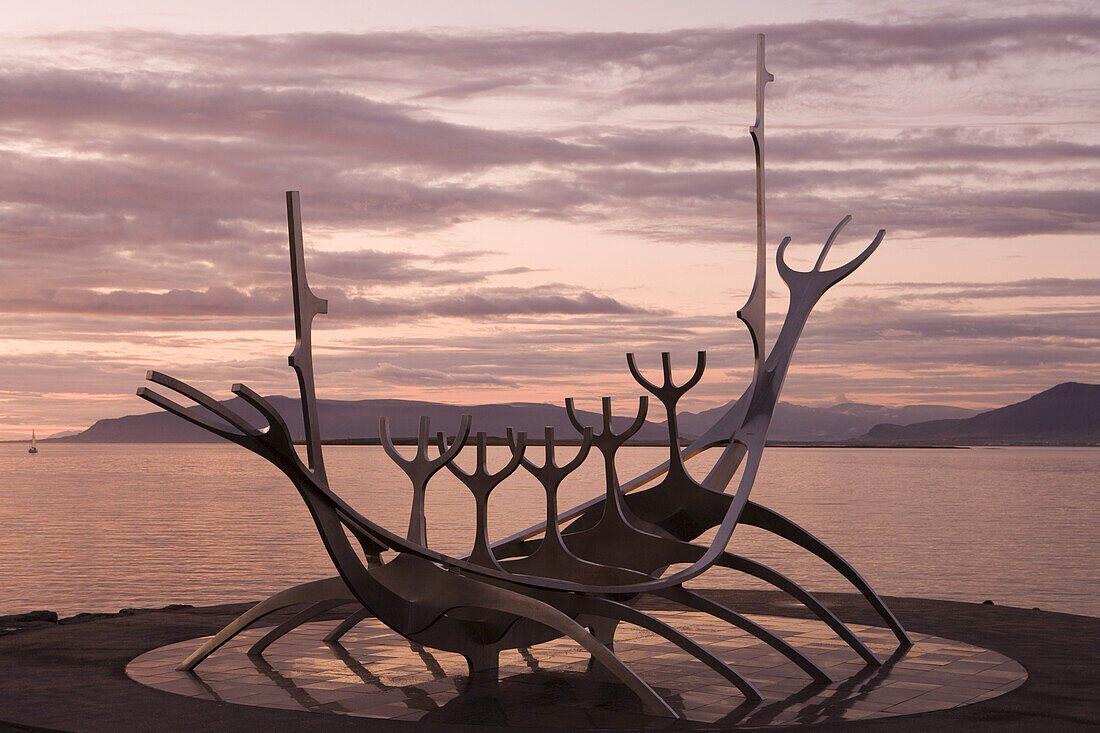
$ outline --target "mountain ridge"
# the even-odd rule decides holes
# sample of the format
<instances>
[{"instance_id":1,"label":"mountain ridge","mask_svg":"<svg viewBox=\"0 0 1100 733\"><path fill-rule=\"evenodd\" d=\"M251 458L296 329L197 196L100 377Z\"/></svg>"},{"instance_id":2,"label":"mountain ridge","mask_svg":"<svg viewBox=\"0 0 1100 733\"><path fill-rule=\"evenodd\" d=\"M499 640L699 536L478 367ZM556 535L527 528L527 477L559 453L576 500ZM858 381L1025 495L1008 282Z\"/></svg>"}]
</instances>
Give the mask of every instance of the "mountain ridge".
<instances>
[{"instance_id":1,"label":"mountain ridge","mask_svg":"<svg viewBox=\"0 0 1100 733\"><path fill-rule=\"evenodd\" d=\"M1100 444L1100 386L1067 381L1022 401L985 412L943 405L917 405L893 407L847 402L821 408L782 402L777 405L769 440L774 442L896 446L915 445L1059 444L1082 445ZM542 440L544 426L553 426L558 439L576 439L576 434L563 407L546 403L515 402L475 405L460 405L390 398L351 400L317 400L323 440L359 442L378 440L378 416L387 415L395 440L416 436L420 414L431 417L433 431L443 430L452 434L464 413L474 416L473 431L484 431L493 437L502 437L508 427L527 431L532 441ZM48 438L49 442L147 443L220 442L219 438L166 412L158 411L100 420L77 435ZM700 435L731 403L699 412L681 412L678 417L682 441ZM298 399L277 395L267 398L286 419L296 440L304 437ZM668 432L664 421L646 420L634 442L663 442ZM222 403L260 426L263 418L238 397ZM616 431L624 430L634 419L624 411L612 421ZM578 411L582 423L597 425L603 420L597 412Z\"/></svg>"},{"instance_id":2,"label":"mountain ridge","mask_svg":"<svg viewBox=\"0 0 1100 733\"><path fill-rule=\"evenodd\" d=\"M474 415L473 431L484 430L493 436L501 436L508 425L527 432L532 440L542 439L544 425L553 426L559 440L577 437L562 407L544 403L515 402L483 405L452 405L422 401L383 398L351 401L320 399L318 405L324 441L377 440L378 415L386 414L391 420L391 433L397 438L416 436L419 414L430 415L433 429L455 430L463 413ZM902 416L929 417L970 416L977 411L947 406L924 405L894 408L845 402L831 407L812 407L779 402L770 438L780 441L840 441L860 436L875 424ZM61 442L219 442L216 437L166 412L157 411L100 420L78 435L56 438ZM730 403L697 413L679 413L681 440L700 435ZM295 438L303 439L301 415L298 399L277 395L268 398L288 421ZM636 437L636 441L664 441L668 432L664 421L648 420ZM236 397L222 403L260 424L263 420L243 401ZM614 420L615 430L623 430L634 418L623 413ZM597 413L581 411L581 419L596 426L601 418ZM659 407L655 414L663 417Z\"/></svg>"},{"instance_id":3,"label":"mountain ridge","mask_svg":"<svg viewBox=\"0 0 1100 733\"><path fill-rule=\"evenodd\" d=\"M876 425L853 444L891 444L1014 445L1056 444L1061 445L1100 445L1100 385L1066 381L1022 401L980 413L969 418L932 420L907 425L885 424Z\"/></svg>"},{"instance_id":4,"label":"mountain ridge","mask_svg":"<svg viewBox=\"0 0 1100 733\"><path fill-rule=\"evenodd\" d=\"M544 426L552 426L559 437L573 437L576 433L563 408L547 404L518 402L480 405L453 405L421 401L382 398L352 401L323 399L317 401L323 441L378 440L378 417L385 415L390 419L391 433L396 439L417 436L420 415L430 416L432 432L442 430L452 435L459 426L462 414L474 415L472 432L483 431L494 437L502 437L508 427L527 431L532 438L542 438ZM58 440L66 442L218 443L221 439L167 412L157 411L100 420L78 435ZM278 395L265 398L284 416L295 440L304 440L304 431L299 399ZM257 412L239 397L220 402L257 426L267 424ZM639 441L663 441L667 436L662 425L646 422L636 436ZM624 430L634 421L631 415L614 418L613 426L616 431ZM602 419L598 414L578 410L579 419L595 425ZM188 408L208 414L200 407Z\"/></svg>"},{"instance_id":5,"label":"mountain ridge","mask_svg":"<svg viewBox=\"0 0 1100 733\"><path fill-rule=\"evenodd\" d=\"M777 405L768 437L769 441L798 442L836 442L860 437L877 424L896 421L905 424L924 420L968 417L977 414L978 410L940 405L912 405L899 408L862 403L844 402L826 407L815 407L780 401ZM731 403L697 413L679 413L678 422L682 435L699 435L717 418Z\"/></svg>"}]
</instances>

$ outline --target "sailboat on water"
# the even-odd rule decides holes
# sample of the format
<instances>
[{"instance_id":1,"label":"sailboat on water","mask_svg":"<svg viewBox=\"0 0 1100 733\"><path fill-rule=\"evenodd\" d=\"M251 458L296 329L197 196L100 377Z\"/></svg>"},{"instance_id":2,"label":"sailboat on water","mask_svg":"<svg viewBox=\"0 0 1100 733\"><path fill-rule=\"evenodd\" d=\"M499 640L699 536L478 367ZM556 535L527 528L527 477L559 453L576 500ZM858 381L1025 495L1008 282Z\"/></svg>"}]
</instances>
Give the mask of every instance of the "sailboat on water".
<instances>
[{"instance_id":1,"label":"sailboat on water","mask_svg":"<svg viewBox=\"0 0 1100 733\"><path fill-rule=\"evenodd\" d=\"M32 454L36 454L38 451L36 444L36 439L34 430L32 427L32 435L31 444L28 453Z\"/></svg>"}]
</instances>

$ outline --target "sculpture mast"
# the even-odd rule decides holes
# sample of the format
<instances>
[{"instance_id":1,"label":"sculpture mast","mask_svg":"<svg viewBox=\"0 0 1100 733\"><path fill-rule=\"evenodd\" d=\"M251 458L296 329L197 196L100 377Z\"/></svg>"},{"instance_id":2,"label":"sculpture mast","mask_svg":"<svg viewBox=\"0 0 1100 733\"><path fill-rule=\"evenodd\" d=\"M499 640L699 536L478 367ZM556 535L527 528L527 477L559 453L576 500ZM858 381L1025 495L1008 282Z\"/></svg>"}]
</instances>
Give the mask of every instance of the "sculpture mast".
<instances>
[{"instance_id":1,"label":"sculpture mast","mask_svg":"<svg viewBox=\"0 0 1100 733\"><path fill-rule=\"evenodd\" d=\"M296 338L295 347L288 359L288 363L296 372L299 384L309 467L317 478L327 485L327 477L323 460L315 387L311 338L312 321L317 314L327 314L328 300L317 297L308 286L304 261L304 248L298 191L287 191L286 195Z\"/></svg>"},{"instance_id":2,"label":"sculpture mast","mask_svg":"<svg viewBox=\"0 0 1100 733\"><path fill-rule=\"evenodd\" d=\"M765 34L757 34L756 105L756 119L749 132L754 144L756 168L756 204L757 226L756 270L753 288L746 303L737 315L749 328L754 341L755 353L754 382L758 383L764 372L765 350L766 288L766 235L764 149L764 99L765 85L774 80L774 76L765 69Z\"/></svg>"}]
</instances>

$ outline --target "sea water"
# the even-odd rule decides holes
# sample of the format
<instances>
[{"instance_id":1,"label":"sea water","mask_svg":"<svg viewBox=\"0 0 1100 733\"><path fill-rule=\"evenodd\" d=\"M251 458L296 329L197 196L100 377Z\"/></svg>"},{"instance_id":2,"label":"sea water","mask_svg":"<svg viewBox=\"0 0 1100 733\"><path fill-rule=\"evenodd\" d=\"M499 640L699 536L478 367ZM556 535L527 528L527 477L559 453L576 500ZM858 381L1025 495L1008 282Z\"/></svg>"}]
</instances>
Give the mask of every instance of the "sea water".
<instances>
[{"instance_id":1,"label":"sea water","mask_svg":"<svg viewBox=\"0 0 1100 733\"><path fill-rule=\"evenodd\" d=\"M257 457L233 445L46 444L33 456L20 444L0 444L3 498L0 510L0 615L47 608L62 614L181 603L200 605L257 600L289 586L335 574L303 504L286 478ZM1095 537L1100 511L1100 448L1035 448L905 449L837 449L767 448L751 499L781 512L819 537L847 558L879 593L1002 604L1100 616L1100 564ZM407 481L378 447L335 446L324 449L331 486L367 517L404 536L411 495ZM757 529L743 526L735 531L730 548L782 571L811 590L844 591L851 589L831 568L799 548ZM466 489L444 471L428 486L427 507L429 545L454 555L470 550L475 507ZM522 470L494 491L490 501L490 533L498 539L537 522L545 515L544 495L536 482ZM602 466L595 452L562 488L560 505L563 509L603 492ZM618 456L619 477L631 478L667 458L667 449L626 447ZM715 568L689 584L695 587L770 587L731 571ZM692 471L700 478L717 455L712 452L693 462ZM507 448L490 448L490 467L504 465ZM564 447L558 457L563 464L576 448ZM541 462L543 448L531 447L532 457Z\"/></svg>"}]
</instances>

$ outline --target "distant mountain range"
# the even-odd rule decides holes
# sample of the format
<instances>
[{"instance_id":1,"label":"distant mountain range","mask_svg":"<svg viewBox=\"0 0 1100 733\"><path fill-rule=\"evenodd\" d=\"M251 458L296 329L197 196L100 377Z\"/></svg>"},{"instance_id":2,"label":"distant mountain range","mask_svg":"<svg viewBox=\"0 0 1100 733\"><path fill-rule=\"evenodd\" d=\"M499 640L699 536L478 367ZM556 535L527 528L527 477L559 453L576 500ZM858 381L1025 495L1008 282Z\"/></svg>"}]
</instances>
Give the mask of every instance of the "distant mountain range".
<instances>
[{"instance_id":1,"label":"distant mountain range","mask_svg":"<svg viewBox=\"0 0 1100 733\"><path fill-rule=\"evenodd\" d=\"M321 399L318 405L324 440L377 440L378 416L385 415L390 418L392 434L396 437L415 437L420 414L431 416L433 431L441 429L453 434L463 413L474 415L474 431L483 430L493 436L502 436L509 425L528 432L532 438L542 438L544 426L553 426L559 439L577 436L563 408L555 405L527 403L465 406L393 399L345 401ZM904 423L930 419L971 416L975 411L951 407L925 405L902 408L895 408L849 403L821 408L779 403L772 432L773 439L784 441L840 441L860 436L876 424L887 421ZM217 438L169 413L159 412L101 420L77 435L56 437L67 442L219 442ZM683 437L693 437L705 430L726 406L699 413L680 413L680 428ZM274 395L268 399L286 418L296 439L304 437L298 399ZM635 438L647 441L664 441L666 433L663 422L648 421ZM259 416L241 400L235 398L224 402L227 406L259 421ZM582 420L598 426L599 415L582 411ZM624 429L631 420L625 415L615 420L616 430Z\"/></svg>"},{"instance_id":2,"label":"distant mountain range","mask_svg":"<svg viewBox=\"0 0 1100 733\"><path fill-rule=\"evenodd\" d=\"M527 431L532 438L542 439L546 425L555 428L555 438L573 438L577 435L563 407L534 403L513 403L482 405L452 405L428 402L387 399L349 401L318 399L318 411L323 441L378 440L379 416L389 417L391 434L396 438L416 437L421 414L430 417L433 437L438 430L454 435L464 414L473 415L472 432L483 431L494 437L503 437L508 426ZM78 435L61 439L66 442L127 442L168 443L222 442L219 438L167 412L158 412L100 420ZM299 399L273 395L267 399L284 417L296 440L305 439ZM265 424L260 415L238 397L222 403L258 425ZM664 441L667 435L662 425L647 422L635 437L644 441ZM578 416L587 424L599 426L600 415L578 410ZM615 430L624 430L633 422L633 415L627 416L613 420ZM205 413L200 407L193 411Z\"/></svg>"},{"instance_id":3,"label":"distant mountain range","mask_svg":"<svg viewBox=\"0 0 1100 733\"><path fill-rule=\"evenodd\" d=\"M876 425L883 423L897 423L903 425L922 421L970 417L977 414L976 410L940 405L916 405L897 408L877 405L847 402L825 407L813 407L781 402L777 405L768 437L770 441L789 442L840 442L861 437ZM732 402L727 405L697 413L680 413L679 426L682 434L690 436L702 434Z\"/></svg>"},{"instance_id":4,"label":"distant mountain range","mask_svg":"<svg viewBox=\"0 0 1100 733\"><path fill-rule=\"evenodd\" d=\"M1035 395L1024 401L962 419L938 419L906 425L892 424L877 425L860 438L857 443L900 445L924 444L935 445L1010 445L1015 444L1100 445L1100 385L1067 382Z\"/></svg>"},{"instance_id":5,"label":"distant mountain range","mask_svg":"<svg viewBox=\"0 0 1100 733\"><path fill-rule=\"evenodd\" d=\"M773 442L866 445L1091 444L1100 444L1100 385L1064 383L1017 404L985 412L940 405L917 405L897 408L848 402L826 407L813 407L779 402L768 439ZM318 406L323 441L377 441L379 416L388 416L394 438L415 437L420 415L429 415L433 433L442 430L453 435L463 414L473 415L473 429L500 438L508 426L527 431L533 440L542 439L544 426L553 426L558 439L577 438L563 407L537 403L513 403L482 405L457 405L390 399L347 401L319 399ZM155 443L220 442L216 437L166 412L156 412L102 420L76 435L49 438L60 442L134 442ZM697 436L709 426L728 405L697 413L679 414L681 436L685 439ZM296 439L304 438L299 400L275 395L268 400L284 415ZM636 437L636 441L664 441L667 432L663 422L647 421ZM263 420L243 401L236 397L223 404L260 424ZM623 414L614 421L616 431L626 429L634 416L626 415L627 403L623 403ZM582 422L598 426L600 418L596 413L580 411Z\"/></svg>"}]
</instances>

